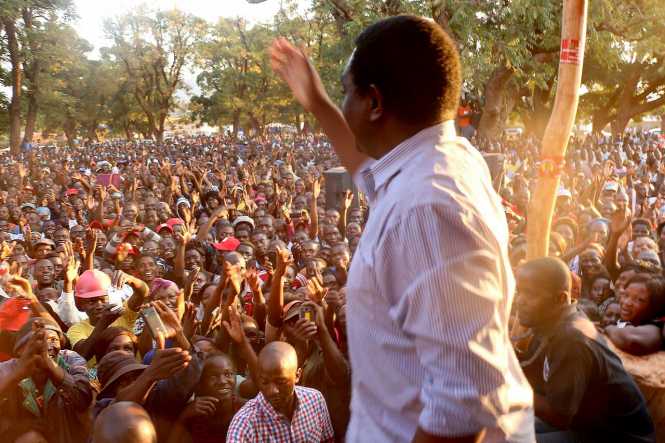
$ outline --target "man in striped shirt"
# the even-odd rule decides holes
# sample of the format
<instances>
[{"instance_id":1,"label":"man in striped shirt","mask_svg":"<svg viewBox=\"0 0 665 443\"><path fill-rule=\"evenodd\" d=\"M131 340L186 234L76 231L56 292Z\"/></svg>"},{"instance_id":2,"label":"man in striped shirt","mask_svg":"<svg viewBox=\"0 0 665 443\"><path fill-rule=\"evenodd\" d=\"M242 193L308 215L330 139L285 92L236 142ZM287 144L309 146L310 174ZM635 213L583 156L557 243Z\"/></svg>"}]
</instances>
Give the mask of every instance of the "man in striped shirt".
<instances>
[{"instance_id":1,"label":"man in striped shirt","mask_svg":"<svg viewBox=\"0 0 665 443\"><path fill-rule=\"evenodd\" d=\"M258 383L260 391L259 395L245 404L232 420L227 435L227 443L270 442L301 443L333 442L334 435L332 425L324 398L319 391L295 385L300 377L301 371L298 367L298 361L295 349L286 342L272 342L261 351L258 362L259 366Z\"/></svg>"},{"instance_id":2,"label":"man in striped shirt","mask_svg":"<svg viewBox=\"0 0 665 443\"><path fill-rule=\"evenodd\" d=\"M534 442L533 394L521 370L509 340L508 321L515 283L508 259L508 229L500 201L491 185L489 171L481 155L465 140L456 136L453 120L458 106L461 87L460 61L453 42L438 25L427 19L403 15L382 20L362 32L343 75L344 100L341 111L331 102L317 74L303 53L281 38L272 45L272 66L289 86L297 100L317 118L355 182L367 196L371 210L366 229L356 251L348 277L347 331L352 369L352 416L347 435L348 442L473 442L483 437L490 442Z\"/></svg>"}]
</instances>

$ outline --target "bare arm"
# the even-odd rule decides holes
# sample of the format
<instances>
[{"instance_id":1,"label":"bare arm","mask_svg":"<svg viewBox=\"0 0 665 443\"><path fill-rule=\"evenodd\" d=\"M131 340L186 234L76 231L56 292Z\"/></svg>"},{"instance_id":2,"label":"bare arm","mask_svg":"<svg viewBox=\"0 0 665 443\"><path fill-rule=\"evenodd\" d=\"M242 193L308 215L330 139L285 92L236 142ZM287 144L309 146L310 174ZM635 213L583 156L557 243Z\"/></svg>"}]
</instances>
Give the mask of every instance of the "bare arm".
<instances>
[{"instance_id":1,"label":"bare arm","mask_svg":"<svg viewBox=\"0 0 665 443\"><path fill-rule=\"evenodd\" d=\"M311 239L315 239L318 237L319 229L318 209L317 200L320 194L320 181L316 179L313 183L313 192L312 201L310 205L310 219L311 221L309 229L309 235Z\"/></svg>"},{"instance_id":2,"label":"bare arm","mask_svg":"<svg viewBox=\"0 0 665 443\"><path fill-rule=\"evenodd\" d=\"M611 341L620 349L634 355L645 355L657 352L661 349L662 343L661 332L659 328L653 325L645 325L636 327L628 326L621 328L614 326L607 326L605 330Z\"/></svg>"},{"instance_id":3,"label":"bare arm","mask_svg":"<svg viewBox=\"0 0 665 443\"><path fill-rule=\"evenodd\" d=\"M348 171L353 175L368 158L357 150L355 138L341 112L329 97L316 70L312 65L303 51L296 48L283 37L274 41L270 49L272 67L282 79L290 88L295 98L306 110L314 115L332 143L339 158Z\"/></svg>"}]
</instances>

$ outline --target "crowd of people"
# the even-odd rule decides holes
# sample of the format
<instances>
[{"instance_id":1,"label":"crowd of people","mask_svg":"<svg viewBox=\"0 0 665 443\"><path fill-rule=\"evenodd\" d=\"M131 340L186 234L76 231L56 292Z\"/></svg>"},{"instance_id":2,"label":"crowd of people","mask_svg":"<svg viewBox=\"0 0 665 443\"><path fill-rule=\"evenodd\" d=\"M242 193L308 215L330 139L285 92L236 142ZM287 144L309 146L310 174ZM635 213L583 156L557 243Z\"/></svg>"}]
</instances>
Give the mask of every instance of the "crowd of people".
<instances>
[{"instance_id":1,"label":"crowd of people","mask_svg":"<svg viewBox=\"0 0 665 443\"><path fill-rule=\"evenodd\" d=\"M95 427L100 434L119 432L113 424L104 425L105 409L115 402L129 411L143 406L162 441L217 441L226 434L230 441L263 441L260 436L316 433L318 441L342 439L349 419L350 375L345 338L346 274L368 215L363 197L357 205L352 192L327 198L323 173L338 164L324 137L273 135L238 143L225 136L176 138L164 143L115 141L74 148L39 148L18 158L2 158L0 222L3 283L0 346L5 362L1 364L2 428L13 439L34 433L64 442L85 441ZM637 135L619 143L597 140L574 145L558 197L550 253L570 264L571 298L617 348L641 355L662 350L665 285L661 269L664 191L660 154L663 142ZM537 145L528 139L479 144L484 151L505 153L507 160L503 195L511 236L510 258L515 270L524 265L526 213L537 166ZM153 307L163 326L154 329L141 313ZM306 407L294 418L292 398L296 393ZM280 430L280 413L291 418L292 428Z\"/></svg>"},{"instance_id":2,"label":"crowd of people","mask_svg":"<svg viewBox=\"0 0 665 443\"><path fill-rule=\"evenodd\" d=\"M464 132L482 152L502 153L507 160L500 191L503 207L496 199L480 155L438 113L432 121L424 119L411 143L384 145L361 190L334 191L325 172L341 163L354 164L361 154L334 150L323 135L270 133L240 142L227 135L178 137L162 142L116 140L71 147L43 147L0 159L0 435L9 442L344 442L348 427L351 441L376 441L378 435L432 441L428 435L448 431L458 436L486 432L492 441L533 441L534 429L539 442L594 441L654 442L654 427L644 398L608 342L624 352L643 355L663 349L665 221L665 163L662 140L635 133L621 138L574 138L565 162L539 162L539 145L532 138L477 140L468 124ZM562 173L548 258L525 261L525 228L534 181L544 173ZM366 49L373 44L397 45L404 35L423 44L404 44L409 51L427 44L453 47L436 25L405 15L370 28L354 57L389 53ZM386 196L388 186L399 201L413 200L412 184L428 190L429 156L440 162L437 144L459 150L448 154L445 175L466 187L421 196L432 205L400 206ZM293 80L318 83L302 52L277 42L277 70L304 106L310 97ZM336 108L315 105L332 142L352 139ZM345 116L354 130L364 136L361 119L350 121L365 105L345 102ZM468 186L458 165L473 169L479 182ZM521 370L509 348L504 318L508 319ZM347 278L351 302L354 327L347 330ZM515 308L511 310L512 267L518 281ZM398 127L384 132L399 142L406 139ZM362 346L348 346L351 334L363 335ZM354 413L363 416L349 426L352 385ZM458 90L449 89L446 105L457 102ZM421 160L409 162L415 146L423 150ZM371 37L383 28L393 42ZM432 220L446 221L451 231L442 232ZM343 82L351 91L353 74L346 72ZM372 104L372 116L388 110ZM423 176L398 175L403 169ZM361 99L378 104L380 96ZM509 236L509 250L500 245Z\"/></svg>"}]
</instances>

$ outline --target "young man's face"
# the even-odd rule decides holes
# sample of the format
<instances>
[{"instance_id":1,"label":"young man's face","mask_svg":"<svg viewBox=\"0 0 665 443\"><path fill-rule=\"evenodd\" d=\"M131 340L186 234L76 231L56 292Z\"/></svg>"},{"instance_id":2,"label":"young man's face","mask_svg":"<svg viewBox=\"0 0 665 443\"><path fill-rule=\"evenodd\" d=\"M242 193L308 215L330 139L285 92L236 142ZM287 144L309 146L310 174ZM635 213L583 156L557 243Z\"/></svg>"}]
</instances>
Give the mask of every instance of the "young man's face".
<instances>
[{"instance_id":1,"label":"young man's face","mask_svg":"<svg viewBox=\"0 0 665 443\"><path fill-rule=\"evenodd\" d=\"M206 359L204 367L197 390L197 395L214 397L222 401L228 399L232 396L235 383L235 371L231 362L226 356L214 356Z\"/></svg>"},{"instance_id":2,"label":"young man's face","mask_svg":"<svg viewBox=\"0 0 665 443\"><path fill-rule=\"evenodd\" d=\"M552 312L555 307L553 296L544 291L533 271L523 268L519 268L516 274L516 294L517 308L520 322L523 326L530 327L547 324Z\"/></svg>"},{"instance_id":3,"label":"young man's face","mask_svg":"<svg viewBox=\"0 0 665 443\"><path fill-rule=\"evenodd\" d=\"M85 298L76 298L76 305L79 310L85 312L89 319L91 324L95 324L101 317L105 306L108 302L108 297L102 296L103 297Z\"/></svg>"},{"instance_id":4,"label":"young man's face","mask_svg":"<svg viewBox=\"0 0 665 443\"><path fill-rule=\"evenodd\" d=\"M35 265L35 277L37 281L40 285L49 285L53 283L55 275L54 265L48 259L43 259L38 261Z\"/></svg>"},{"instance_id":5,"label":"young man's face","mask_svg":"<svg viewBox=\"0 0 665 443\"><path fill-rule=\"evenodd\" d=\"M288 367L279 361L272 361L270 362L260 362L259 373L259 389L269 403L278 411L284 413L288 410L295 394L295 386L299 376L299 369Z\"/></svg>"}]
</instances>

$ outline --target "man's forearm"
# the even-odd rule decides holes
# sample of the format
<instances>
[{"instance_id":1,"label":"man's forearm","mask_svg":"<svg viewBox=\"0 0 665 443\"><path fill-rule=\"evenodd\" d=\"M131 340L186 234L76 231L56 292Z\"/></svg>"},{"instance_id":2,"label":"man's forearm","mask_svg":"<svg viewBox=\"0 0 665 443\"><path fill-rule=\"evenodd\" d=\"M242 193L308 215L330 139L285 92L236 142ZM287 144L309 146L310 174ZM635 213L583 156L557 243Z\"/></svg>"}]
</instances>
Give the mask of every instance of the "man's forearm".
<instances>
[{"instance_id":1,"label":"man's forearm","mask_svg":"<svg viewBox=\"0 0 665 443\"><path fill-rule=\"evenodd\" d=\"M369 158L357 150L355 138L341 112L328 97L323 97L313 111L314 115L319 122L322 128L330 140L339 158L351 175Z\"/></svg>"},{"instance_id":2,"label":"man's forearm","mask_svg":"<svg viewBox=\"0 0 665 443\"><path fill-rule=\"evenodd\" d=\"M333 380L344 380L348 378L349 372L349 367L347 362L331 336L327 328L319 332L319 344L323 351L324 361L329 374Z\"/></svg>"},{"instance_id":3,"label":"man's forearm","mask_svg":"<svg viewBox=\"0 0 665 443\"><path fill-rule=\"evenodd\" d=\"M152 378L144 371L134 382L125 388L119 391L116 397L116 401L131 401L140 404L144 404L150 392L157 381Z\"/></svg>"},{"instance_id":4,"label":"man's forearm","mask_svg":"<svg viewBox=\"0 0 665 443\"><path fill-rule=\"evenodd\" d=\"M283 276L281 275L275 274L272 281L270 298L268 301L268 320L271 325L275 327L280 327L282 323L283 295Z\"/></svg>"},{"instance_id":5,"label":"man's forearm","mask_svg":"<svg viewBox=\"0 0 665 443\"><path fill-rule=\"evenodd\" d=\"M89 337L85 339L80 340L73 346L73 350L79 354L87 360L92 359L94 347L102 331L106 329L106 326L97 323Z\"/></svg>"}]
</instances>

